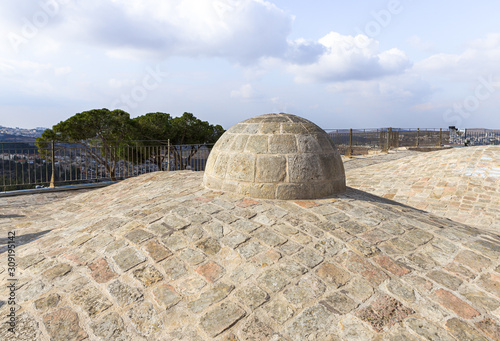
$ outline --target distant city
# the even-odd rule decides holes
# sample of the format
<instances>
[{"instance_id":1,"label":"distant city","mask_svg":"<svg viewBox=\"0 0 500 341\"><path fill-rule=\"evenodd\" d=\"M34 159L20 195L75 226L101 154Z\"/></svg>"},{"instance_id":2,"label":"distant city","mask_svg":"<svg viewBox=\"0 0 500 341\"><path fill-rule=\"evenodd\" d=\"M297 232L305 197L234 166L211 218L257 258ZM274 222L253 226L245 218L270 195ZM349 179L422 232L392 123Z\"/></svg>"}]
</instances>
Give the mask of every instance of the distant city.
<instances>
[{"instance_id":1,"label":"distant city","mask_svg":"<svg viewBox=\"0 0 500 341\"><path fill-rule=\"evenodd\" d=\"M49 128L40 127L29 129L21 128L17 127L15 128L0 126L0 141L7 141L12 142L19 141L26 142L27 140L34 139L41 136L44 131Z\"/></svg>"}]
</instances>

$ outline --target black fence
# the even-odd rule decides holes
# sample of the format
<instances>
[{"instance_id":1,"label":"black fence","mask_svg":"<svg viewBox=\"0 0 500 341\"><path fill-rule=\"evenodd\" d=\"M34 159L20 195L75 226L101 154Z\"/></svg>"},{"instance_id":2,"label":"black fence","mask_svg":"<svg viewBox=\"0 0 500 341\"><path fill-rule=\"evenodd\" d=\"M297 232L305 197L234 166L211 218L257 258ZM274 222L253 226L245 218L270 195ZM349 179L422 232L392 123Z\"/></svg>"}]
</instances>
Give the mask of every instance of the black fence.
<instances>
[{"instance_id":1,"label":"black fence","mask_svg":"<svg viewBox=\"0 0 500 341\"><path fill-rule=\"evenodd\" d=\"M79 144L61 143L48 143L38 148L32 140L24 142L0 142L0 190L7 191L43 187L120 180L155 171L182 170L187 169L203 171L213 145L206 144L192 145L172 145L167 141L115 141L104 145L87 142ZM373 150L387 151L392 148L405 147L473 146L478 145L500 145L500 130L474 129L416 129L387 128L383 129L360 129L326 130L342 155L365 154Z\"/></svg>"},{"instance_id":2,"label":"black fence","mask_svg":"<svg viewBox=\"0 0 500 341\"><path fill-rule=\"evenodd\" d=\"M392 148L405 147L425 147L458 146L493 145L500 145L500 130L476 129L466 129L462 130L452 129L434 128L430 129L396 128L383 128L381 129L357 129L327 130L328 135L337 146L341 154L346 155L367 153L371 150L381 150L386 151Z\"/></svg>"},{"instance_id":3,"label":"black fence","mask_svg":"<svg viewBox=\"0 0 500 341\"><path fill-rule=\"evenodd\" d=\"M189 169L197 171L203 171L212 145L170 145L168 141L157 141L153 144L146 145L141 141L131 141L127 142L115 142L104 145L90 144L48 143L39 148L32 142L0 142L0 184L4 191L54 186L120 180L155 171L180 170Z\"/></svg>"}]
</instances>

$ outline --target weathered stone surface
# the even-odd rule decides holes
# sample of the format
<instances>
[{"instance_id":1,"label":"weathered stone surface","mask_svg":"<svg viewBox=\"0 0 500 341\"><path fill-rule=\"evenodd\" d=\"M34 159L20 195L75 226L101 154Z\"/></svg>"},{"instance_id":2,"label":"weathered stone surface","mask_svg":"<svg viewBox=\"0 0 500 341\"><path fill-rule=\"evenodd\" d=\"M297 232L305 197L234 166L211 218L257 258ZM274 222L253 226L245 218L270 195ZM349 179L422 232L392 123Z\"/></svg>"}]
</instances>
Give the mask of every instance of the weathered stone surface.
<instances>
[{"instance_id":1,"label":"weathered stone surface","mask_svg":"<svg viewBox=\"0 0 500 341\"><path fill-rule=\"evenodd\" d=\"M146 265L145 267L139 268L133 271L133 276L141 282L146 287L148 287L152 285L157 282L161 281L163 278L163 276L154 266L150 265Z\"/></svg>"},{"instance_id":2,"label":"weathered stone surface","mask_svg":"<svg viewBox=\"0 0 500 341\"><path fill-rule=\"evenodd\" d=\"M161 316L158 311L157 312L152 304L147 302L143 302L133 307L128 311L127 315L136 331L141 335L150 339L156 339L155 336L161 330L162 326Z\"/></svg>"},{"instance_id":3,"label":"weathered stone surface","mask_svg":"<svg viewBox=\"0 0 500 341\"><path fill-rule=\"evenodd\" d=\"M446 326L450 334L454 336L458 340L467 340L484 341L488 340L484 337L476 330L466 323L457 318L451 318L446 322Z\"/></svg>"},{"instance_id":4,"label":"weathered stone surface","mask_svg":"<svg viewBox=\"0 0 500 341\"><path fill-rule=\"evenodd\" d=\"M253 316L248 319L244 323L239 334L242 341L269 341L274 332L273 329L256 316Z\"/></svg>"},{"instance_id":5,"label":"weathered stone surface","mask_svg":"<svg viewBox=\"0 0 500 341\"><path fill-rule=\"evenodd\" d=\"M459 316L466 319L470 319L476 316L480 315L478 311L465 302L460 299L456 296L448 291L443 289L438 289L434 294L435 300L444 307L455 312Z\"/></svg>"},{"instance_id":6,"label":"weathered stone surface","mask_svg":"<svg viewBox=\"0 0 500 341\"><path fill-rule=\"evenodd\" d=\"M195 313L199 313L215 303L216 303L222 300L226 297L234 290L234 286L223 283L219 283L212 288L206 291L201 294L199 299L193 301L188 304L188 308Z\"/></svg>"},{"instance_id":7,"label":"weathered stone surface","mask_svg":"<svg viewBox=\"0 0 500 341\"><path fill-rule=\"evenodd\" d=\"M287 321L294 315L294 311L291 306L284 301L280 300L273 300L266 304L263 308L271 318L275 320L278 324L282 325Z\"/></svg>"},{"instance_id":8,"label":"weathered stone surface","mask_svg":"<svg viewBox=\"0 0 500 341\"><path fill-rule=\"evenodd\" d=\"M209 255L214 255L218 253L220 251L221 247L219 242L215 239L210 237L197 243L196 246L205 253Z\"/></svg>"},{"instance_id":9,"label":"weathered stone surface","mask_svg":"<svg viewBox=\"0 0 500 341\"><path fill-rule=\"evenodd\" d=\"M120 268L124 272L125 272L145 261L146 257L133 248L127 247L121 251L115 256L113 258L115 262Z\"/></svg>"},{"instance_id":10,"label":"weathered stone surface","mask_svg":"<svg viewBox=\"0 0 500 341\"><path fill-rule=\"evenodd\" d=\"M171 258L169 258L163 262L161 264L166 274L168 280L173 281L178 279L186 275L187 274L187 270L185 266L180 260L173 257Z\"/></svg>"},{"instance_id":11,"label":"weathered stone surface","mask_svg":"<svg viewBox=\"0 0 500 341\"><path fill-rule=\"evenodd\" d=\"M154 235L144 230L140 229L135 229L126 234L125 237L129 240L137 244L140 244L147 240L148 240L154 237Z\"/></svg>"},{"instance_id":12,"label":"weathered stone surface","mask_svg":"<svg viewBox=\"0 0 500 341\"><path fill-rule=\"evenodd\" d=\"M72 266L69 265L64 263L62 264L58 264L47 270L42 274L50 281L52 281L59 277L65 276L66 275L72 270Z\"/></svg>"},{"instance_id":13,"label":"weathered stone surface","mask_svg":"<svg viewBox=\"0 0 500 341\"><path fill-rule=\"evenodd\" d=\"M298 252L293 258L299 262L309 267L309 268L313 268L322 262L325 259L319 253L308 248L304 248L304 249Z\"/></svg>"},{"instance_id":14,"label":"weathered stone surface","mask_svg":"<svg viewBox=\"0 0 500 341\"><path fill-rule=\"evenodd\" d=\"M325 299L319 302L325 306L328 310L337 314L346 314L350 312L355 309L359 305L357 303L342 292L335 292L335 293L325 298Z\"/></svg>"},{"instance_id":15,"label":"weathered stone surface","mask_svg":"<svg viewBox=\"0 0 500 341\"><path fill-rule=\"evenodd\" d=\"M115 281L108 285L108 290L110 293L116 300L120 306L124 306L142 299L143 295L139 289L131 287L130 286L119 281Z\"/></svg>"},{"instance_id":16,"label":"weathered stone surface","mask_svg":"<svg viewBox=\"0 0 500 341\"><path fill-rule=\"evenodd\" d=\"M43 316L44 325L52 340L57 341L63 341L70 340L79 341L87 338L88 336L86 332L81 328L79 319L77 314L66 306Z\"/></svg>"},{"instance_id":17,"label":"weathered stone surface","mask_svg":"<svg viewBox=\"0 0 500 341\"><path fill-rule=\"evenodd\" d=\"M87 286L73 294L71 298L72 302L81 306L91 317L107 309L112 306L112 303L96 288L92 286Z\"/></svg>"},{"instance_id":18,"label":"weathered stone surface","mask_svg":"<svg viewBox=\"0 0 500 341\"><path fill-rule=\"evenodd\" d=\"M295 262L291 261L281 261L279 265L279 269L288 276L288 277L293 278L300 276L308 272L307 268Z\"/></svg>"},{"instance_id":19,"label":"weathered stone surface","mask_svg":"<svg viewBox=\"0 0 500 341\"><path fill-rule=\"evenodd\" d=\"M235 231L221 239L222 243L232 248L235 248L250 238L246 235L236 231Z\"/></svg>"},{"instance_id":20,"label":"weathered stone surface","mask_svg":"<svg viewBox=\"0 0 500 341\"><path fill-rule=\"evenodd\" d=\"M269 270L259 277L259 283L263 283L262 284L265 288L266 289L271 292L276 292L280 291L287 285L289 281L287 280L283 274L276 270Z\"/></svg>"},{"instance_id":21,"label":"weathered stone surface","mask_svg":"<svg viewBox=\"0 0 500 341\"><path fill-rule=\"evenodd\" d=\"M172 252L160 244L156 241L152 240L145 244L145 249L153 260L156 262L159 262L171 256Z\"/></svg>"},{"instance_id":22,"label":"weathered stone surface","mask_svg":"<svg viewBox=\"0 0 500 341\"><path fill-rule=\"evenodd\" d=\"M460 285L461 285L463 281L456 277L442 271L437 271L437 270L431 272L427 274L427 277L448 288L452 290L457 290Z\"/></svg>"},{"instance_id":23,"label":"weathered stone surface","mask_svg":"<svg viewBox=\"0 0 500 341\"><path fill-rule=\"evenodd\" d=\"M154 296L157 302L158 302L162 305L167 309L168 309L180 302L182 298L178 295L172 287L168 285L162 285L160 286L155 288L153 291Z\"/></svg>"},{"instance_id":24,"label":"weathered stone surface","mask_svg":"<svg viewBox=\"0 0 500 341\"><path fill-rule=\"evenodd\" d=\"M402 303L387 295L383 295L371 303L369 306L358 311L357 316L363 320L371 324L374 330L380 332L387 326L391 326L396 323L401 321L410 315L414 313L413 309L405 307Z\"/></svg>"},{"instance_id":25,"label":"weathered stone surface","mask_svg":"<svg viewBox=\"0 0 500 341\"><path fill-rule=\"evenodd\" d=\"M118 274L111 270L108 263L105 259L101 258L99 258L89 265L89 267L91 271L91 275L97 283L105 283L119 276L118 275Z\"/></svg>"},{"instance_id":26,"label":"weathered stone surface","mask_svg":"<svg viewBox=\"0 0 500 341\"><path fill-rule=\"evenodd\" d=\"M290 340L295 340L299 341L309 339L315 339L314 335L323 330L327 329L330 323L330 317L332 313L328 311L328 309L321 304L317 304L312 307L305 310L290 324L286 330L286 334Z\"/></svg>"},{"instance_id":27,"label":"weathered stone surface","mask_svg":"<svg viewBox=\"0 0 500 341\"><path fill-rule=\"evenodd\" d=\"M323 263L316 271L317 275L323 279L327 284L335 286L337 288L346 284L352 276L348 272L335 265L331 263Z\"/></svg>"},{"instance_id":28,"label":"weathered stone surface","mask_svg":"<svg viewBox=\"0 0 500 341\"><path fill-rule=\"evenodd\" d=\"M481 276L480 279L483 285L485 290L486 290L492 294L500 298L500 276L492 273L488 273Z\"/></svg>"},{"instance_id":29,"label":"weathered stone surface","mask_svg":"<svg viewBox=\"0 0 500 341\"><path fill-rule=\"evenodd\" d=\"M488 336L493 339L498 338L500 335L500 324L499 324L492 319L490 318L487 318L475 323L475 326L484 333Z\"/></svg>"},{"instance_id":30,"label":"weathered stone surface","mask_svg":"<svg viewBox=\"0 0 500 341\"><path fill-rule=\"evenodd\" d=\"M325 284L311 274L303 276L296 285L290 287L283 292L283 296L287 299L288 302L297 307L302 306L312 301L322 295L326 290Z\"/></svg>"},{"instance_id":31,"label":"weathered stone surface","mask_svg":"<svg viewBox=\"0 0 500 341\"><path fill-rule=\"evenodd\" d=\"M50 294L49 296L42 298L39 299L34 302L35 304L35 308L39 310L46 310L57 306L60 300L60 296L59 295L54 293L55 294Z\"/></svg>"},{"instance_id":32,"label":"weathered stone surface","mask_svg":"<svg viewBox=\"0 0 500 341\"><path fill-rule=\"evenodd\" d=\"M92 323L90 326L95 335L101 339L116 341L123 341L130 340L130 335L127 333L125 324L119 314L113 312L104 316L99 320Z\"/></svg>"},{"instance_id":33,"label":"weathered stone surface","mask_svg":"<svg viewBox=\"0 0 500 341\"><path fill-rule=\"evenodd\" d=\"M300 199L316 197L323 197L332 193L345 191L345 175L340 155L325 132L311 123L305 123L314 128L310 131L304 127L304 123L296 120L296 116L284 114L273 114L260 116L240 123L228 130L216 143L208 159L203 182L207 188L237 193L257 198L276 199ZM258 129L248 128L254 124L259 127Z\"/></svg>"},{"instance_id":34,"label":"weathered stone surface","mask_svg":"<svg viewBox=\"0 0 500 341\"><path fill-rule=\"evenodd\" d=\"M196 272L200 274L202 276L208 281L212 283L216 281L223 275L224 269L218 264L212 261L209 262L199 266L200 267L196 268Z\"/></svg>"},{"instance_id":35,"label":"weathered stone surface","mask_svg":"<svg viewBox=\"0 0 500 341\"><path fill-rule=\"evenodd\" d=\"M416 299L415 293L413 289L408 285L397 279L391 279L387 284L387 289L393 294L399 298L403 299L409 302L414 302Z\"/></svg>"},{"instance_id":36,"label":"weathered stone surface","mask_svg":"<svg viewBox=\"0 0 500 341\"><path fill-rule=\"evenodd\" d=\"M213 309L204 315L200 320L200 324L201 326L209 336L214 337L218 335L230 327L246 315L245 311L235 304L231 302L227 302Z\"/></svg>"},{"instance_id":37,"label":"weathered stone surface","mask_svg":"<svg viewBox=\"0 0 500 341\"><path fill-rule=\"evenodd\" d=\"M183 250L179 253L179 257L187 263L193 265L197 265L203 262L206 258L205 254L203 252L189 248Z\"/></svg>"},{"instance_id":38,"label":"weathered stone surface","mask_svg":"<svg viewBox=\"0 0 500 341\"><path fill-rule=\"evenodd\" d=\"M424 319L409 317L405 322L408 326L411 329L417 334L425 339L430 340L454 341L456 340L443 329L436 326L430 322Z\"/></svg>"},{"instance_id":39,"label":"weathered stone surface","mask_svg":"<svg viewBox=\"0 0 500 341\"><path fill-rule=\"evenodd\" d=\"M252 257L261 252L265 251L267 248L258 242L252 240L247 243L242 245L237 248L237 250L244 258L248 259Z\"/></svg>"},{"instance_id":40,"label":"weathered stone surface","mask_svg":"<svg viewBox=\"0 0 500 341\"><path fill-rule=\"evenodd\" d=\"M374 256L374 261L383 268L395 275L398 276L402 276L409 273L411 270L407 267L405 265L401 264L387 256L381 256L383 255L379 256Z\"/></svg>"}]
</instances>

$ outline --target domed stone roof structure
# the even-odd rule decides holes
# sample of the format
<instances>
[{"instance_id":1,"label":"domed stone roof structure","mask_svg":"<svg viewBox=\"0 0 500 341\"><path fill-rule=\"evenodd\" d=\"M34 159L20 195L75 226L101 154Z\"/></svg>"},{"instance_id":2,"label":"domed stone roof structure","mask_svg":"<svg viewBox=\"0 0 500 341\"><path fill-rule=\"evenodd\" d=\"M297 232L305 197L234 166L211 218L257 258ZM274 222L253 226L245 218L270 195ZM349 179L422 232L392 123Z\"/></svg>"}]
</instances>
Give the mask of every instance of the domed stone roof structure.
<instances>
[{"instance_id":1,"label":"domed stone roof structure","mask_svg":"<svg viewBox=\"0 0 500 341\"><path fill-rule=\"evenodd\" d=\"M232 192L252 197L270 199L307 199L320 198L345 191L345 172L339 152L324 130L306 119L293 115L281 113L262 115L246 120L231 127L216 143L208 159L204 176L204 185L210 189Z\"/></svg>"}]
</instances>

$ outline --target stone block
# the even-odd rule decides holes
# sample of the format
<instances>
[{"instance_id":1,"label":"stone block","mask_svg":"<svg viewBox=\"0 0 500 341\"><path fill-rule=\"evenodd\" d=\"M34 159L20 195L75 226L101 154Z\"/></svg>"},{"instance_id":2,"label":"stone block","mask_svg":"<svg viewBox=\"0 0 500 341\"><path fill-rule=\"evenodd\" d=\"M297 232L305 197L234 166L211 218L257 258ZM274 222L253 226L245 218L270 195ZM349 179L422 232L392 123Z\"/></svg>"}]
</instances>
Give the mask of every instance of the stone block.
<instances>
[{"instance_id":1,"label":"stone block","mask_svg":"<svg viewBox=\"0 0 500 341\"><path fill-rule=\"evenodd\" d=\"M115 312L113 312L104 316L100 319L91 323L90 326L95 335L101 339L105 340L116 341L123 341L130 340L130 335L127 333L125 324L119 314Z\"/></svg>"},{"instance_id":2,"label":"stone block","mask_svg":"<svg viewBox=\"0 0 500 341\"><path fill-rule=\"evenodd\" d=\"M146 287L148 287L162 280L163 280L163 276L154 266L150 265L146 265L145 267L140 268L133 271L133 276L138 280Z\"/></svg>"},{"instance_id":3,"label":"stone block","mask_svg":"<svg viewBox=\"0 0 500 341\"><path fill-rule=\"evenodd\" d=\"M269 153L274 154L287 154L296 153L297 151L296 139L294 135L271 135L269 138Z\"/></svg>"},{"instance_id":4,"label":"stone block","mask_svg":"<svg viewBox=\"0 0 500 341\"><path fill-rule=\"evenodd\" d=\"M331 263L324 263L316 270L316 274L321 278L329 285L335 286L337 288L341 287L347 283L351 277L349 273L341 268Z\"/></svg>"},{"instance_id":5,"label":"stone block","mask_svg":"<svg viewBox=\"0 0 500 341\"><path fill-rule=\"evenodd\" d=\"M248 152L258 154L264 154L268 152L268 136L266 135L251 135L248 140L246 144L245 152Z\"/></svg>"},{"instance_id":6,"label":"stone block","mask_svg":"<svg viewBox=\"0 0 500 341\"><path fill-rule=\"evenodd\" d=\"M131 287L130 286L119 281L115 281L108 285L108 290L110 293L116 300L120 306L124 306L142 299L143 298L143 294L139 289Z\"/></svg>"},{"instance_id":7,"label":"stone block","mask_svg":"<svg viewBox=\"0 0 500 341\"><path fill-rule=\"evenodd\" d=\"M387 295L383 295L371 303L369 306L358 311L357 316L364 321L370 323L374 330L380 332L387 326L391 326L403 320L410 315L414 314L414 311L410 308L405 307L402 303Z\"/></svg>"},{"instance_id":8,"label":"stone block","mask_svg":"<svg viewBox=\"0 0 500 341\"><path fill-rule=\"evenodd\" d=\"M157 302L164 306L167 310L174 306L181 301L182 298L175 292L174 288L169 285L162 285L158 287L157 287L153 290L153 294Z\"/></svg>"},{"instance_id":9,"label":"stone block","mask_svg":"<svg viewBox=\"0 0 500 341\"><path fill-rule=\"evenodd\" d=\"M286 170L286 157L279 155L258 155L256 163L256 172L255 181L265 183L276 183L284 181L286 178L287 173Z\"/></svg>"},{"instance_id":10,"label":"stone block","mask_svg":"<svg viewBox=\"0 0 500 341\"><path fill-rule=\"evenodd\" d=\"M71 299L73 303L81 306L88 314L91 317L107 309L112 306L112 303L96 288L92 286L86 286L72 295Z\"/></svg>"},{"instance_id":11,"label":"stone block","mask_svg":"<svg viewBox=\"0 0 500 341\"><path fill-rule=\"evenodd\" d=\"M255 166L255 156L251 154L232 154L230 159L228 162L228 166L226 175L226 179L230 179L249 182L254 182Z\"/></svg>"},{"instance_id":12,"label":"stone block","mask_svg":"<svg viewBox=\"0 0 500 341\"><path fill-rule=\"evenodd\" d=\"M216 281L221 277L222 277L224 270L220 265L212 261L209 261L208 263L198 266L195 271L205 278L207 281L212 283Z\"/></svg>"},{"instance_id":13,"label":"stone block","mask_svg":"<svg viewBox=\"0 0 500 341\"><path fill-rule=\"evenodd\" d=\"M73 340L78 341L85 339L89 336L87 334L81 327L79 318L77 314L69 308L64 307L43 316L43 321L46 329L52 340L57 341Z\"/></svg>"},{"instance_id":14,"label":"stone block","mask_svg":"<svg viewBox=\"0 0 500 341\"><path fill-rule=\"evenodd\" d=\"M433 294L434 298L439 304L448 309L454 312L461 317L465 319L471 319L481 314L478 311L468 304L450 292L443 289L439 289Z\"/></svg>"},{"instance_id":15,"label":"stone block","mask_svg":"<svg viewBox=\"0 0 500 341\"><path fill-rule=\"evenodd\" d=\"M235 304L231 302L227 302L213 309L204 315L200 320L200 324L202 328L210 337L214 337L220 334L232 326L246 315L245 311Z\"/></svg>"},{"instance_id":16,"label":"stone block","mask_svg":"<svg viewBox=\"0 0 500 341\"><path fill-rule=\"evenodd\" d=\"M269 295L265 291L254 285L249 285L238 290L235 294L237 298L252 310L254 310L269 300Z\"/></svg>"},{"instance_id":17,"label":"stone block","mask_svg":"<svg viewBox=\"0 0 500 341\"><path fill-rule=\"evenodd\" d=\"M327 180L323 173L318 155L314 154L293 154L287 156L288 166L288 174L289 182L294 183L303 183L312 181L323 180Z\"/></svg>"},{"instance_id":18,"label":"stone block","mask_svg":"<svg viewBox=\"0 0 500 341\"><path fill-rule=\"evenodd\" d=\"M118 254L113 257L113 259L123 272L125 272L138 265L145 261L146 261L146 257L140 253L136 250L130 247L128 247L121 250Z\"/></svg>"}]
</instances>

